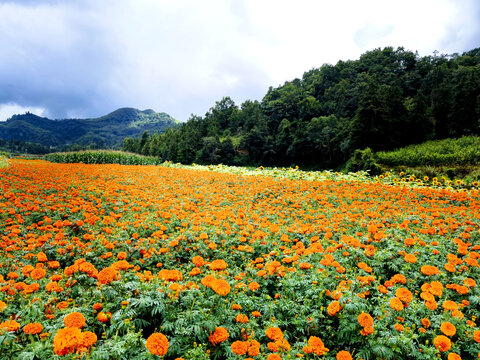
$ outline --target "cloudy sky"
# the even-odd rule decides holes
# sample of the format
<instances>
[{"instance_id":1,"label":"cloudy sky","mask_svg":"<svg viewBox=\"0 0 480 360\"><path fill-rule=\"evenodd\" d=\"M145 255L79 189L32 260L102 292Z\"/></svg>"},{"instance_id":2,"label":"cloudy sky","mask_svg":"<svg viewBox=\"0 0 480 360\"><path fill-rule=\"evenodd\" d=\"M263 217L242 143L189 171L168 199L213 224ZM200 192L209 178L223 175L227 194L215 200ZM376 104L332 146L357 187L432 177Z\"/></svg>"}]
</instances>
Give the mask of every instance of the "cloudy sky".
<instances>
[{"instance_id":1,"label":"cloudy sky","mask_svg":"<svg viewBox=\"0 0 480 360\"><path fill-rule=\"evenodd\" d=\"M326 63L334 64L339 60L355 60L366 51L385 46L402 46L423 55L461 53L480 46L480 0L471 0L256 0L0 0L0 122L14 114L28 111L53 118L98 117L121 107L150 108L160 112L166 112L184 122L191 114L202 115L224 96L230 96L239 105L247 99L260 100L270 86L278 86Z\"/></svg>"}]
</instances>

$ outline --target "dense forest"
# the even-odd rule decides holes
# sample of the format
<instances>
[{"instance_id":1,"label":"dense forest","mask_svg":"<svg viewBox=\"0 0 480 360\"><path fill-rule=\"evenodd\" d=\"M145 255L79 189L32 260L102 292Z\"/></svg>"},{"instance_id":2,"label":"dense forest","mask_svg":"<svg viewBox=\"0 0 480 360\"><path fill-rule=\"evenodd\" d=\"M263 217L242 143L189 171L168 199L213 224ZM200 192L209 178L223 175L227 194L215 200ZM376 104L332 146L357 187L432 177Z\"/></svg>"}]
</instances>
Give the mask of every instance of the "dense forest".
<instances>
[{"instance_id":1,"label":"dense forest","mask_svg":"<svg viewBox=\"0 0 480 360\"><path fill-rule=\"evenodd\" d=\"M429 140L480 134L480 47L461 54L422 56L402 48L388 47L367 52L356 61L340 61L335 65L327 64L304 73L302 79L295 79L275 88L271 87L261 101L246 101L239 106L229 97L222 98L203 116L193 116L185 123L160 133L144 132L141 138L125 138L123 150L156 156L176 162L188 163L283 166L296 165L311 168L337 168L346 162L356 149L370 148L374 151L388 150Z\"/></svg>"}]
</instances>

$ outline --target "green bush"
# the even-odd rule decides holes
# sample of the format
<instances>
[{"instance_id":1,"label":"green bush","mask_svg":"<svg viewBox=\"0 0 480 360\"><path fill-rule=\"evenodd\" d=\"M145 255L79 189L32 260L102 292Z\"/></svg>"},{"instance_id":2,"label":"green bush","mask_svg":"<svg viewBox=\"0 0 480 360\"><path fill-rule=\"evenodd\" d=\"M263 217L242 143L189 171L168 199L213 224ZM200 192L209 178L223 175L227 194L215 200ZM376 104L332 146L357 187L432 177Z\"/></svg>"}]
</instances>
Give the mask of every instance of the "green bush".
<instances>
[{"instance_id":1,"label":"green bush","mask_svg":"<svg viewBox=\"0 0 480 360\"><path fill-rule=\"evenodd\" d=\"M348 161L345 167L346 171L350 172L365 171L369 171L371 175L376 175L381 173L381 169L377 164L375 155L370 148L367 147L363 150L358 150L360 149L355 150L352 156Z\"/></svg>"}]
</instances>

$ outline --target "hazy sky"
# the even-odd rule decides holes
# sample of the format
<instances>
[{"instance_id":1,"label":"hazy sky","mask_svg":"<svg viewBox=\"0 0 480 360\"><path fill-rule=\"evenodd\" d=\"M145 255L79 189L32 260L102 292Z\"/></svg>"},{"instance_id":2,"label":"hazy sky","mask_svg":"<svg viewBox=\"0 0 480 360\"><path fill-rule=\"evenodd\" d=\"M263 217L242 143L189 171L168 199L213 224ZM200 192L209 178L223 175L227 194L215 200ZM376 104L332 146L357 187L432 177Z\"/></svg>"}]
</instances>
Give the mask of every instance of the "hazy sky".
<instances>
[{"instance_id":1,"label":"hazy sky","mask_svg":"<svg viewBox=\"0 0 480 360\"><path fill-rule=\"evenodd\" d=\"M276 87L326 63L334 64L339 60L355 60L366 51L385 46L402 46L407 50L418 51L420 55L432 55L435 50L442 54L460 53L480 46L480 0L288 0L69 0L0 0L0 121L27 110L50 118L97 117L121 107L151 108L159 112L166 112L183 122L193 114L202 116L224 96L229 96L239 105L247 99L261 100L270 86Z\"/></svg>"}]
</instances>

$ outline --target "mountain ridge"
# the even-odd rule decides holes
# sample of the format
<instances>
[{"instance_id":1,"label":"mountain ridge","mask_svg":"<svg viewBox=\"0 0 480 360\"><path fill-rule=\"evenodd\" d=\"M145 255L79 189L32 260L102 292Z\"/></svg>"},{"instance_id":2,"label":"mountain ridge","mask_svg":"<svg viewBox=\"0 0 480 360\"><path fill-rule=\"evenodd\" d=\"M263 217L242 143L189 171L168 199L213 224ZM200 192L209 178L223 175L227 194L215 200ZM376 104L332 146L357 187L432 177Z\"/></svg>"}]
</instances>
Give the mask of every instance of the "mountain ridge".
<instances>
[{"instance_id":1,"label":"mountain ridge","mask_svg":"<svg viewBox=\"0 0 480 360\"><path fill-rule=\"evenodd\" d=\"M156 112L152 109L140 110L129 107L124 107L115 110L105 115L96 118L74 119L51 119L33 114L28 112L24 114L15 114L4 122L0 122L0 139L30 142L52 147L64 147L73 145L118 148L122 146L124 138L141 135L145 131L152 133L156 132L160 133L180 123L165 112Z\"/></svg>"}]
</instances>

